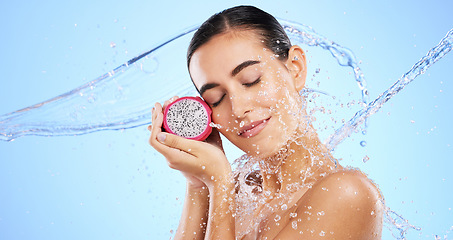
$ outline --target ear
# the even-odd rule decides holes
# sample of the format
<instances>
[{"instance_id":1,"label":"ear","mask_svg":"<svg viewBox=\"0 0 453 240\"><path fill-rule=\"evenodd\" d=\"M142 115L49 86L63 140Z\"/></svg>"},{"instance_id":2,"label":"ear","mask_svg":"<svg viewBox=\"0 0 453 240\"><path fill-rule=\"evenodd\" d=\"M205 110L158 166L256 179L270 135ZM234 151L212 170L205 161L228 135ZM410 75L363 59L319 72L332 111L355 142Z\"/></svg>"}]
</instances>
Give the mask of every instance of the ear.
<instances>
[{"instance_id":1,"label":"ear","mask_svg":"<svg viewBox=\"0 0 453 240\"><path fill-rule=\"evenodd\" d=\"M296 45L295 45L290 48L288 55L288 58L286 64L287 68L289 69L292 76L295 82L295 86L297 91L301 91L304 88L306 79L307 71L306 59L305 54L302 48Z\"/></svg>"}]
</instances>

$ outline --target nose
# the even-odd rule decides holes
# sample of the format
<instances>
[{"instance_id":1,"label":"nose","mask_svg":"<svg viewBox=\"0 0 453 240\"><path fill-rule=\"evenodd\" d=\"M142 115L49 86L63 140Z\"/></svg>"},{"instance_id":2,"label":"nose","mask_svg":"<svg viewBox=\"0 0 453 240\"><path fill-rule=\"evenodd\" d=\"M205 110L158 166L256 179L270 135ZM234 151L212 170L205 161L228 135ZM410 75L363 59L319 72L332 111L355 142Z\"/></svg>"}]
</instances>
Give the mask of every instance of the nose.
<instances>
[{"instance_id":1,"label":"nose","mask_svg":"<svg viewBox=\"0 0 453 240\"><path fill-rule=\"evenodd\" d=\"M233 116L239 119L244 118L251 109L250 108L250 99L247 99L247 96L244 94L238 94L236 95L232 95L230 98L232 112Z\"/></svg>"}]
</instances>

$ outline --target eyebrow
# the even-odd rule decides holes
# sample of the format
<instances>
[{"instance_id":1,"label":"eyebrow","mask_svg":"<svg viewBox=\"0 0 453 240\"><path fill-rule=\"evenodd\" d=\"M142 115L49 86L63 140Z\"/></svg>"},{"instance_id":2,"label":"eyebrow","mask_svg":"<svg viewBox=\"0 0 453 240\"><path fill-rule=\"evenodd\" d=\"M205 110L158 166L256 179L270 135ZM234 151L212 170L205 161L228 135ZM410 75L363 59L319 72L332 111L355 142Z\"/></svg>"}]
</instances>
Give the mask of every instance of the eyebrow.
<instances>
[{"instance_id":1,"label":"eyebrow","mask_svg":"<svg viewBox=\"0 0 453 240\"><path fill-rule=\"evenodd\" d=\"M237 66L237 67L232 70L231 75L232 76L234 77L235 76L242 70L247 67L252 65L260 63L260 61L250 60L246 61L245 61Z\"/></svg>"},{"instance_id":2,"label":"eyebrow","mask_svg":"<svg viewBox=\"0 0 453 240\"><path fill-rule=\"evenodd\" d=\"M211 84L206 84L201 87L199 91L200 95L204 95L203 94L205 91L213 88L219 86L219 84L215 83L209 83Z\"/></svg>"},{"instance_id":3,"label":"eyebrow","mask_svg":"<svg viewBox=\"0 0 453 240\"><path fill-rule=\"evenodd\" d=\"M232 76L234 77L235 76L246 67L260 63L260 61L251 60L247 60L240 64L232 70L231 75ZM203 95L204 92L208 90L216 87L220 85L216 83L209 83L204 85L200 88L199 93L201 95Z\"/></svg>"}]
</instances>

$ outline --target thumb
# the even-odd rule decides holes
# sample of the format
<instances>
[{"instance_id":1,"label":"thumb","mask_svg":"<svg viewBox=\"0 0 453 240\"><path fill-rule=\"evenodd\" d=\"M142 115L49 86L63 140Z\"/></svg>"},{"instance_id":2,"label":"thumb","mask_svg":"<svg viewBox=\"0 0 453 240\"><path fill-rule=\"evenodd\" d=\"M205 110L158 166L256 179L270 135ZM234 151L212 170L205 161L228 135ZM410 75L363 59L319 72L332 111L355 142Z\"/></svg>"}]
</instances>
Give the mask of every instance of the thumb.
<instances>
[{"instance_id":1,"label":"thumb","mask_svg":"<svg viewBox=\"0 0 453 240\"><path fill-rule=\"evenodd\" d=\"M184 138L176 135L163 132L161 132L157 134L157 140L168 147L180 150L190 154L192 154L191 152L196 146L197 145L193 143L195 142L196 143L197 141Z\"/></svg>"}]
</instances>

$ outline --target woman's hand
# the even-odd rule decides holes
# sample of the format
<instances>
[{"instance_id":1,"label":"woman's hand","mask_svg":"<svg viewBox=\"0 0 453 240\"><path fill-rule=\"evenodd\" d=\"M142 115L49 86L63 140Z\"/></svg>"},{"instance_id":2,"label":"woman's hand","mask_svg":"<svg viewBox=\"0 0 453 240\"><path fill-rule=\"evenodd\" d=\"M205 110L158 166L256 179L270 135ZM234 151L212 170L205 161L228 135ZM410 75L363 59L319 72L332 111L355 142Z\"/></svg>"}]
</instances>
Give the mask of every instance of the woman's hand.
<instances>
[{"instance_id":1,"label":"woman's hand","mask_svg":"<svg viewBox=\"0 0 453 240\"><path fill-rule=\"evenodd\" d=\"M188 180L188 190L182 217L175 238L205 239L234 239L234 219L233 215L234 203L234 185L230 179L231 171L231 167L225 156L218 131L214 128L211 134L204 142L187 139L168 133L162 132L163 116L163 110L160 104L156 102L152 116L152 124L150 128L151 134L149 143L166 158L168 165L172 168L181 171ZM164 108L177 98L175 97L164 103ZM198 196L194 194L198 191Z\"/></svg>"},{"instance_id":2,"label":"woman's hand","mask_svg":"<svg viewBox=\"0 0 453 240\"><path fill-rule=\"evenodd\" d=\"M152 115L151 135L149 141L150 145L165 156L168 164L171 168L181 171L187 179L189 184L198 188L206 186L210 189L214 187L215 183L221 183L229 180L231 169L230 165L223 151L220 137L218 131L214 129L210 136L203 142L188 139L175 135L164 132L162 132L163 116L163 109L169 104L177 99L177 96L165 102L164 107L156 102Z\"/></svg>"}]
</instances>

